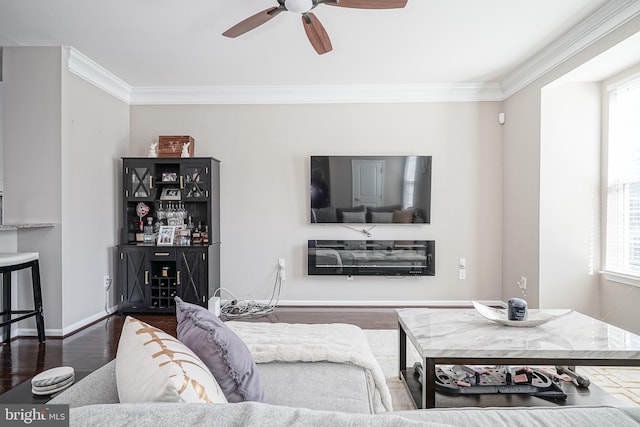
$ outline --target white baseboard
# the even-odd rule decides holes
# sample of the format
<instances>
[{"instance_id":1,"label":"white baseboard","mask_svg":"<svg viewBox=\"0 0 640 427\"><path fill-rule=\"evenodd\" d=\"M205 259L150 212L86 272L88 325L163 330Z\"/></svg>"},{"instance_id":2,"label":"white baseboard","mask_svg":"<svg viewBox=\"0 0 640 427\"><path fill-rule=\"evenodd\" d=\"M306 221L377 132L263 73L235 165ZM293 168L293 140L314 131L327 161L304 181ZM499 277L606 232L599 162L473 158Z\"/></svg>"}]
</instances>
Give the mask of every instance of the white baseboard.
<instances>
[{"instance_id":1,"label":"white baseboard","mask_svg":"<svg viewBox=\"0 0 640 427\"><path fill-rule=\"evenodd\" d=\"M61 329L56 329L46 328L46 316L45 319L45 335L48 337L61 337L72 333L100 319L117 311L117 305L112 307L108 308L107 312L103 311L100 312L81 320ZM37 336L37 329L33 328L18 328L12 332L12 337L19 336Z\"/></svg>"}]
</instances>

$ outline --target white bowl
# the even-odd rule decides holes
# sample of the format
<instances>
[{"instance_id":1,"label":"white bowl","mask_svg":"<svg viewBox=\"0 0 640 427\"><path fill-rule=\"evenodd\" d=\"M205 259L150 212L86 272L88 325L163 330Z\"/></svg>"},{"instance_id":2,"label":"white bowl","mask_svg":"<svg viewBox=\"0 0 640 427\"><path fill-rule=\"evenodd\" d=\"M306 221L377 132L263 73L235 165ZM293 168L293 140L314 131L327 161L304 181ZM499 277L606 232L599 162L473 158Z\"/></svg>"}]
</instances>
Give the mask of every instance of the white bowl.
<instances>
[{"instance_id":1,"label":"white bowl","mask_svg":"<svg viewBox=\"0 0 640 427\"><path fill-rule=\"evenodd\" d=\"M506 310L495 309L472 300L475 309L485 318L492 321L506 326L521 327L532 327L544 324L549 321L570 313L574 310L569 309L563 310L556 310L552 313L534 309L535 310L528 310L527 320L509 320Z\"/></svg>"}]
</instances>

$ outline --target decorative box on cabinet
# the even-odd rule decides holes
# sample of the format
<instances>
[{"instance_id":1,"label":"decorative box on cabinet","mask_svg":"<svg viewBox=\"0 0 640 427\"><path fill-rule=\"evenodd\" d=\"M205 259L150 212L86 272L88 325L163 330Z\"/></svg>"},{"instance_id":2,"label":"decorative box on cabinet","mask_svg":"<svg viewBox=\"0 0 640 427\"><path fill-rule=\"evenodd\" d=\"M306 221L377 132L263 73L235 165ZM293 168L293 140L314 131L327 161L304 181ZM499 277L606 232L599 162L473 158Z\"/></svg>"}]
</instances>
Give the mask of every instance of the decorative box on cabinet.
<instances>
[{"instance_id":1,"label":"decorative box on cabinet","mask_svg":"<svg viewBox=\"0 0 640 427\"><path fill-rule=\"evenodd\" d=\"M206 306L210 295L219 287L219 161L212 158L123 158L122 224L121 243L118 247L118 266L117 287L119 298L119 313L165 313L175 311L174 297L178 296L188 302ZM136 205L141 202L149 206L150 210L143 220L151 216L156 223L161 204L166 209L170 203L182 204L195 225L208 226L209 243L186 246L145 244L135 240L140 219L136 213ZM180 196L171 200L161 199L167 187Z\"/></svg>"}]
</instances>

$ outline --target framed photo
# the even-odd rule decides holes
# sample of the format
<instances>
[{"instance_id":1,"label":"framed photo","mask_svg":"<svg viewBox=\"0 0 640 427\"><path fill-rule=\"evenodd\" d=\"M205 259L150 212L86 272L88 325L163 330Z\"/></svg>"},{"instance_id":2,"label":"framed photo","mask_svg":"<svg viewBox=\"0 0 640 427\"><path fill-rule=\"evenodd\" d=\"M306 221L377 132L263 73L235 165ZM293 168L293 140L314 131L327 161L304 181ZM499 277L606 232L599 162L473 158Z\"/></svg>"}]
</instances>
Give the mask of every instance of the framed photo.
<instances>
[{"instance_id":1,"label":"framed photo","mask_svg":"<svg viewBox=\"0 0 640 427\"><path fill-rule=\"evenodd\" d=\"M157 244L158 246L167 245L173 245L174 241L175 233L175 226L161 226L158 233Z\"/></svg>"},{"instance_id":2,"label":"framed photo","mask_svg":"<svg viewBox=\"0 0 640 427\"><path fill-rule=\"evenodd\" d=\"M179 188L175 187L165 187L162 191L160 198L160 200L181 200L181 193Z\"/></svg>"},{"instance_id":3,"label":"framed photo","mask_svg":"<svg viewBox=\"0 0 640 427\"><path fill-rule=\"evenodd\" d=\"M177 173L173 172L169 173L162 173L162 182L177 182Z\"/></svg>"}]
</instances>

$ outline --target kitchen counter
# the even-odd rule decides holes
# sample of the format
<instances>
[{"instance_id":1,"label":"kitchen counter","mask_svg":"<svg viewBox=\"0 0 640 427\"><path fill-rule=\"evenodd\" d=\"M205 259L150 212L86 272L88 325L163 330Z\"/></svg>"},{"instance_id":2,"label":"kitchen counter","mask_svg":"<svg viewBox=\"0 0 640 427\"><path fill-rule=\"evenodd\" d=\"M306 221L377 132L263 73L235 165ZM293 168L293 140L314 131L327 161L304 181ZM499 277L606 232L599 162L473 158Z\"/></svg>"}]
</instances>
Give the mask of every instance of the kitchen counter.
<instances>
[{"instance_id":1,"label":"kitchen counter","mask_svg":"<svg viewBox=\"0 0 640 427\"><path fill-rule=\"evenodd\" d=\"M8 224L0 225L0 231L13 231L23 229L43 228L56 226L58 224L52 223L22 223L18 224Z\"/></svg>"}]
</instances>

